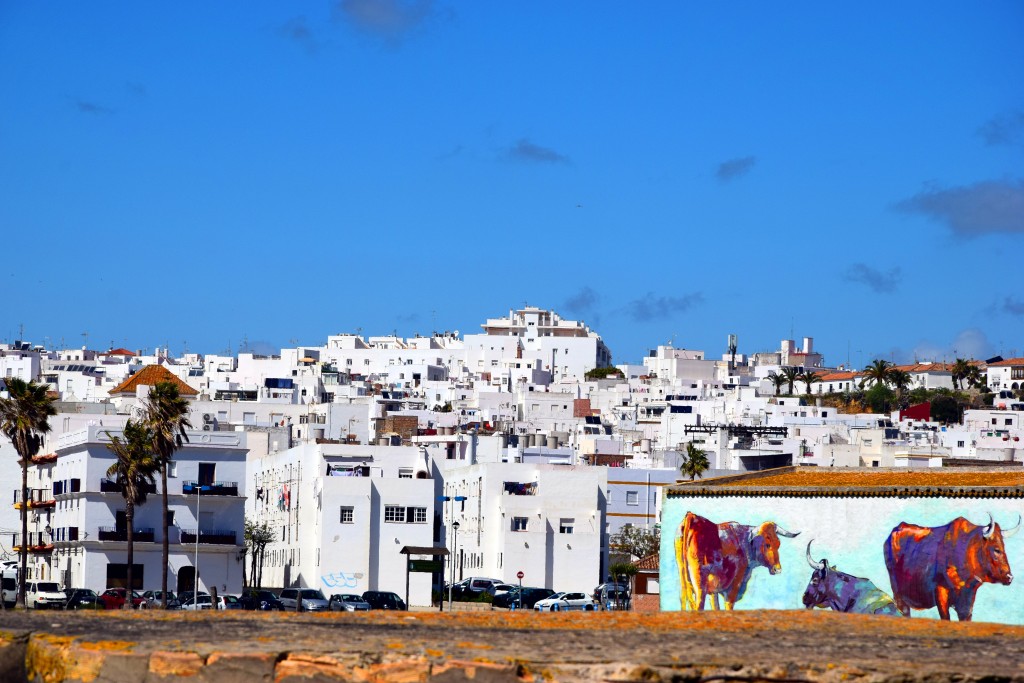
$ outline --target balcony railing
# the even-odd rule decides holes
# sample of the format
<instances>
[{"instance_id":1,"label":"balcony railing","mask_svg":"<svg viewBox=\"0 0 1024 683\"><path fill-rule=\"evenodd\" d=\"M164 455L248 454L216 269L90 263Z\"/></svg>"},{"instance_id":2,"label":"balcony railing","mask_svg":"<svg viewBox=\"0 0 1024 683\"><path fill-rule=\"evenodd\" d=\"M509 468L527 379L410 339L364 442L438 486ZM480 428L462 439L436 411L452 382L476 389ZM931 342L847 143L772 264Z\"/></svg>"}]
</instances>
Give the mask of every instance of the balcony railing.
<instances>
[{"instance_id":1,"label":"balcony railing","mask_svg":"<svg viewBox=\"0 0 1024 683\"><path fill-rule=\"evenodd\" d=\"M127 542L127 530L122 528L112 527L99 527L98 532L98 540L103 541L116 541ZM138 528L134 530L133 537L133 542L154 542L155 538L155 533L153 528Z\"/></svg>"},{"instance_id":2,"label":"balcony railing","mask_svg":"<svg viewBox=\"0 0 1024 683\"><path fill-rule=\"evenodd\" d=\"M536 495L537 491L537 482L506 482L503 483L503 490L505 494L514 495Z\"/></svg>"},{"instance_id":3,"label":"balcony railing","mask_svg":"<svg viewBox=\"0 0 1024 683\"><path fill-rule=\"evenodd\" d=\"M237 482L222 482L217 481L205 484L201 484L196 481L182 481L182 493L185 495L196 495L197 489L200 496L214 495L221 496L238 496L238 486Z\"/></svg>"},{"instance_id":4,"label":"balcony railing","mask_svg":"<svg viewBox=\"0 0 1024 683\"><path fill-rule=\"evenodd\" d=\"M46 507L55 505L54 497L50 489L37 489L28 489L28 508L35 508ZM14 489L14 507L21 510L22 504L22 489Z\"/></svg>"},{"instance_id":5,"label":"balcony railing","mask_svg":"<svg viewBox=\"0 0 1024 683\"><path fill-rule=\"evenodd\" d=\"M236 545L236 532L232 530L200 530L198 533L198 543L203 544ZM197 530L193 529L181 529L181 544L195 544L196 540Z\"/></svg>"},{"instance_id":6,"label":"balcony railing","mask_svg":"<svg viewBox=\"0 0 1024 683\"><path fill-rule=\"evenodd\" d=\"M100 491L106 493L121 493L123 489L123 486L117 482L107 479L101 479L100 484ZM146 494L156 494L156 485L154 484L143 483L140 487Z\"/></svg>"},{"instance_id":7,"label":"balcony railing","mask_svg":"<svg viewBox=\"0 0 1024 683\"><path fill-rule=\"evenodd\" d=\"M28 541L27 545L30 552L42 552L52 550L53 546L53 539L51 535L44 532L29 532L27 537ZM11 534L11 543L13 551L20 551L22 546L21 539L22 537L20 533Z\"/></svg>"}]
</instances>

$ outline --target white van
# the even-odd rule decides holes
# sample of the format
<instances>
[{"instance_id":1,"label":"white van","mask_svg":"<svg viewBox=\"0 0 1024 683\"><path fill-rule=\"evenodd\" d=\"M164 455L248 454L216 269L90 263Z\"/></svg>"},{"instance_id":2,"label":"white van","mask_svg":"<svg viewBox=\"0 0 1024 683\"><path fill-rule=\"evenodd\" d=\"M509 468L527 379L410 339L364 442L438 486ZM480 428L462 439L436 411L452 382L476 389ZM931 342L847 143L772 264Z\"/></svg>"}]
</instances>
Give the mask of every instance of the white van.
<instances>
[{"instance_id":1,"label":"white van","mask_svg":"<svg viewBox=\"0 0 1024 683\"><path fill-rule=\"evenodd\" d=\"M48 582L46 581L38 582L33 581L26 584L26 606L31 609L59 609L63 608L67 598L56 582Z\"/></svg>"},{"instance_id":2,"label":"white van","mask_svg":"<svg viewBox=\"0 0 1024 683\"><path fill-rule=\"evenodd\" d=\"M5 561L0 566L0 587L0 598L5 605L10 607L15 605L17 598L18 586L17 582L18 574L18 563L14 561Z\"/></svg>"}]
</instances>

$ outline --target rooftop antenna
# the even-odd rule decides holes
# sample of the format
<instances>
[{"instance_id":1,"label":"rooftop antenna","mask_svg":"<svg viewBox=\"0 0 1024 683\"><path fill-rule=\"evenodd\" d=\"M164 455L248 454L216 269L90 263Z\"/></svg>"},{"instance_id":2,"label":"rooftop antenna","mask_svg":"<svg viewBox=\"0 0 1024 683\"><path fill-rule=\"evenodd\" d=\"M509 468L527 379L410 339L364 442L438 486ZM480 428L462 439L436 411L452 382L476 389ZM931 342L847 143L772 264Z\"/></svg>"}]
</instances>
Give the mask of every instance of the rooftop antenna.
<instances>
[{"instance_id":1,"label":"rooftop antenna","mask_svg":"<svg viewBox=\"0 0 1024 683\"><path fill-rule=\"evenodd\" d=\"M19 341L24 341L24 325L23 323L19 323Z\"/></svg>"},{"instance_id":2,"label":"rooftop antenna","mask_svg":"<svg viewBox=\"0 0 1024 683\"><path fill-rule=\"evenodd\" d=\"M729 369L732 370L735 366L735 357L738 346L738 339L736 334L728 334L728 349L730 356Z\"/></svg>"},{"instance_id":3,"label":"rooftop antenna","mask_svg":"<svg viewBox=\"0 0 1024 683\"><path fill-rule=\"evenodd\" d=\"M86 349L87 348L88 344L88 338L89 334L86 330L85 332L81 333L81 335L83 338L83 345Z\"/></svg>"}]
</instances>

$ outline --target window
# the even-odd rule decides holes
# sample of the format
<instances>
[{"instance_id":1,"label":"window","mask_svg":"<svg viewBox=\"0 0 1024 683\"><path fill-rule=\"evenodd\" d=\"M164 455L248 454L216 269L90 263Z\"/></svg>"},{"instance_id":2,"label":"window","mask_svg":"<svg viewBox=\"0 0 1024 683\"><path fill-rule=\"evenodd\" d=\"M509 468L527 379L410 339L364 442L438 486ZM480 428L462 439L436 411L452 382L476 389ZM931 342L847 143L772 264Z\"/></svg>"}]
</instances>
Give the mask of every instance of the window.
<instances>
[{"instance_id":1,"label":"window","mask_svg":"<svg viewBox=\"0 0 1024 683\"><path fill-rule=\"evenodd\" d=\"M371 361L370 360L369 358L365 359L364 360L364 365L369 366Z\"/></svg>"},{"instance_id":2,"label":"window","mask_svg":"<svg viewBox=\"0 0 1024 683\"><path fill-rule=\"evenodd\" d=\"M513 517L511 521L511 531L516 532L523 532L527 531L528 523L528 517Z\"/></svg>"},{"instance_id":3,"label":"window","mask_svg":"<svg viewBox=\"0 0 1024 683\"><path fill-rule=\"evenodd\" d=\"M572 534L574 527L574 518L560 518L559 533L562 534Z\"/></svg>"},{"instance_id":4,"label":"window","mask_svg":"<svg viewBox=\"0 0 1024 683\"><path fill-rule=\"evenodd\" d=\"M962 448L965 446L965 441L961 440L957 442L957 447Z\"/></svg>"},{"instance_id":5,"label":"window","mask_svg":"<svg viewBox=\"0 0 1024 683\"><path fill-rule=\"evenodd\" d=\"M170 478L177 478L177 462L172 460L167 463L167 476Z\"/></svg>"},{"instance_id":6,"label":"window","mask_svg":"<svg viewBox=\"0 0 1024 683\"><path fill-rule=\"evenodd\" d=\"M1006 418L1004 422L1005 425L1012 425L1012 419L1010 418Z\"/></svg>"},{"instance_id":7,"label":"window","mask_svg":"<svg viewBox=\"0 0 1024 683\"><path fill-rule=\"evenodd\" d=\"M401 506L389 505L385 506L384 521L387 522L405 522L405 508Z\"/></svg>"},{"instance_id":8,"label":"window","mask_svg":"<svg viewBox=\"0 0 1024 683\"><path fill-rule=\"evenodd\" d=\"M346 366L350 366L353 364L351 358L347 359L346 360Z\"/></svg>"},{"instance_id":9,"label":"window","mask_svg":"<svg viewBox=\"0 0 1024 683\"><path fill-rule=\"evenodd\" d=\"M354 523L354 507L350 506L340 506L340 523L345 524L350 524Z\"/></svg>"},{"instance_id":10,"label":"window","mask_svg":"<svg viewBox=\"0 0 1024 683\"><path fill-rule=\"evenodd\" d=\"M215 463L199 463L198 468L198 483L202 486L208 486L213 484L215 480Z\"/></svg>"},{"instance_id":11,"label":"window","mask_svg":"<svg viewBox=\"0 0 1024 683\"><path fill-rule=\"evenodd\" d=\"M409 517L411 522L416 523L427 523L427 509L424 507L413 507L409 509L410 513Z\"/></svg>"},{"instance_id":12,"label":"window","mask_svg":"<svg viewBox=\"0 0 1024 683\"><path fill-rule=\"evenodd\" d=\"M403 467L404 468L399 468L398 473L398 478L406 478L410 479L413 478L413 468Z\"/></svg>"},{"instance_id":13,"label":"window","mask_svg":"<svg viewBox=\"0 0 1024 683\"><path fill-rule=\"evenodd\" d=\"M626 504L630 506L638 506L639 502L638 497L638 491L626 491Z\"/></svg>"}]
</instances>

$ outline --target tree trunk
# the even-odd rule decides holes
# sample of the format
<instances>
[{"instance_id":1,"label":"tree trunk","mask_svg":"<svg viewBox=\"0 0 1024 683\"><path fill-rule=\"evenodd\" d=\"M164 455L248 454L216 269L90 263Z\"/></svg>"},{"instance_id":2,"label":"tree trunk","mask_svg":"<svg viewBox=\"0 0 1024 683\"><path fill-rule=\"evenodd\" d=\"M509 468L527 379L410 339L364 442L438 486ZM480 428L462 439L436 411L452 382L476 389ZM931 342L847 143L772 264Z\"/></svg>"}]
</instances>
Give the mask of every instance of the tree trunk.
<instances>
[{"instance_id":1,"label":"tree trunk","mask_svg":"<svg viewBox=\"0 0 1024 683\"><path fill-rule=\"evenodd\" d=\"M163 508L162 513L163 526L162 541L161 588L162 593L161 608L166 610L167 606L167 590L169 555L169 507L167 485L167 463L166 459L161 459L161 464L160 468L161 476L161 484L162 490L161 495Z\"/></svg>"},{"instance_id":2,"label":"tree trunk","mask_svg":"<svg viewBox=\"0 0 1024 683\"><path fill-rule=\"evenodd\" d=\"M18 589L16 603L16 608L26 608L26 590L28 555L28 486L28 471L29 459L25 448L21 459L22 473L22 487L21 524L22 528L20 550L20 567ZM22 448L15 449L22 453Z\"/></svg>"},{"instance_id":3,"label":"tree trunk","mask_svg":"<svg viewBox=\"0 0 1024 683\"><path fill-rule=\"evenodd\" d=\"M123 609L128 610L132 609L133 587L133 559L134 549L133 545L134 541L133 535L134 517L134 505L131 501L126 499L126 507L125 514L127 529L127 582L125 600ZM128 493L128 484L126 483L126 493Z\"/></svg>"}]
</instances>

